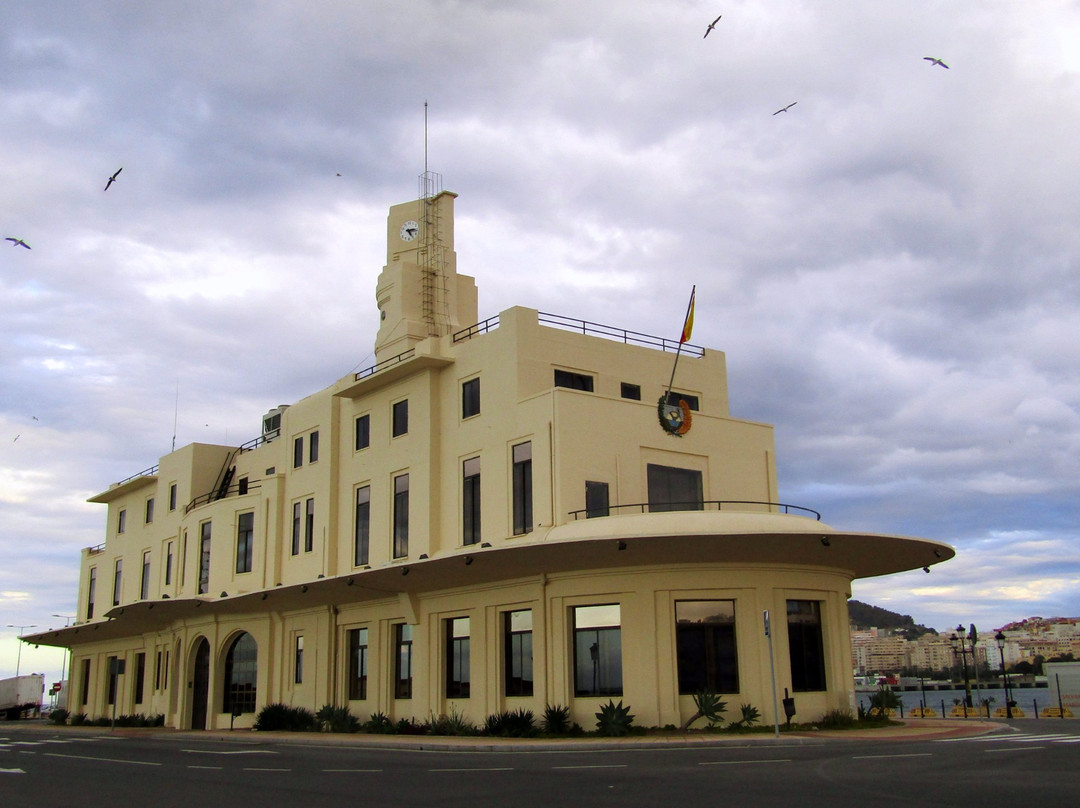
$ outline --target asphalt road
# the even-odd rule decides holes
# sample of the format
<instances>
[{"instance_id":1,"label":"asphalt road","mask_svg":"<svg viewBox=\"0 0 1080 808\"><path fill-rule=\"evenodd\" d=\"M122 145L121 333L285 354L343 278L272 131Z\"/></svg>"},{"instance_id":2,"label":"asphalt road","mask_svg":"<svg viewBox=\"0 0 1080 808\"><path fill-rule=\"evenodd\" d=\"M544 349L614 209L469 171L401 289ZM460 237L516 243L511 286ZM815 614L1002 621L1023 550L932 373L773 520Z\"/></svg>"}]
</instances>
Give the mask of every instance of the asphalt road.
<instances>
[{"instance_id":1,"label":"asphalt road","mask_svg":"<svg viewBox=\"0 0 1080 808\"><path fill-rule=\"evenodd\" d=\"M222 808L314 806L320 808L379 806L467 806L471 808L552 808L556 806L648 806L737 804L794 808L970 806L1014 808L1018 805L1074 806L1080 784L1080 722L1027 722L990 735L944 739L866 740L749 739L696 748L651 747L628 749L515 749L511 751L382 749L347 743L320 743L318 737L228 740L162 733L134 736L26 728L0 723L0 805L4 808L47 808L81 805Z\"/></svg>"}]
</instances>

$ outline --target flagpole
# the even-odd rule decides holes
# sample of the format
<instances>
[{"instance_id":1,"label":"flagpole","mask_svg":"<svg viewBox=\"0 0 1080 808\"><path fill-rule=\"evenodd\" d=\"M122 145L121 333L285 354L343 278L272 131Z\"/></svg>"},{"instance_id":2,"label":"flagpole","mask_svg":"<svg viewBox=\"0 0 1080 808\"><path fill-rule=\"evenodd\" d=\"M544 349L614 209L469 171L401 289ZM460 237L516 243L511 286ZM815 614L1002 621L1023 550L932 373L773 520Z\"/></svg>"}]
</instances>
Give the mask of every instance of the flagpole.
<instances>
[{"instance_id":1,"label":"flagpole","mask_svg":"<svg viewBox=\"0 0 1080 808\"><path fill-rule=\"evenodd\" d=\"M696 284L692 287L692 291L684 321L683 331L680 336L680 340L678 346L668 387L664 397L664 401L666 404L672 388L678 360L681 352L682 345L689 337L686 331L693 310L696 291Z\"/></svg>"}]
</instances>

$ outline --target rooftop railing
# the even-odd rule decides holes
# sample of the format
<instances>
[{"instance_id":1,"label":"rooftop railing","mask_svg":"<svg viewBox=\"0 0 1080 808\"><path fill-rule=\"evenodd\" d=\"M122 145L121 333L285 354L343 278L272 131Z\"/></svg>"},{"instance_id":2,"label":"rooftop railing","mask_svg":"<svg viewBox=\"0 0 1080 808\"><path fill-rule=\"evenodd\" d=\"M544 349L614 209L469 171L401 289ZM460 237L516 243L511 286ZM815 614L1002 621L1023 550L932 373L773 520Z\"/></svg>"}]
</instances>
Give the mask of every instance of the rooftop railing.
<instances>
[{"instance_id":1,"label":"rooftop railing","mask_svg":"<svg viewBox=\"0 0 1080 808\"><path fill-rule=\"evenodd\" d=\"M638 503L622 505L612 505L605 508L581 509L568 513L576 519L608 516L618 511L635 511L641 513L655 513L659 512L716 510L748 511L750 508L734 508L726 506L761 506L780 509L782 513L789 514L793 511L801 512L796 515L811 515L818 521L822 520L820 513L812 509L784 503L761 501L724 501L716 500L708 501L690 501L659 503Z\"/></svg>"}]
</instances>

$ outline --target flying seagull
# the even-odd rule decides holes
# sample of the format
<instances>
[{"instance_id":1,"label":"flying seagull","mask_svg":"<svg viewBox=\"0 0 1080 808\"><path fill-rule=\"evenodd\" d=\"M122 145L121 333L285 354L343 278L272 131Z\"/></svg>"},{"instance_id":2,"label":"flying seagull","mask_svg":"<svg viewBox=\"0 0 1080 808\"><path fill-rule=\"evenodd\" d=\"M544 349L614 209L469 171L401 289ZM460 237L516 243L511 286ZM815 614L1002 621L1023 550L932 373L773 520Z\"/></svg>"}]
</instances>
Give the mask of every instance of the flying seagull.
<instances>
[{"instance_id":1,"label":"flying seagull","mask_svg":"<svg viewBox=\"0 0 1080 808\"><path fill-rule=\"evenodd\" d=\"M923 56L924 60L930 61L933 65L937 65L949 70L949 66L946 64L939 58L928 56L924 58Z\"/></svg>"},{"instance_id":2,"label":"flying seagull","mask_svg":"<svg viewBox=\"0 0 1080 808\"><path fill-rule=\"evenodd\" d=\"M773 113L772 112L773 116L787 111L797 103L797 101L789 104Z\"/></svg>"},{"instance_id":3,"label":"flying seagull","mask_svg":"<svg viewBox=\"0 0 1080 808\"><path fill-rule=\"evenodd\" d=\"M107 191L112 184L117 180L119 174L122 170L121 166L114 174L109 177L106 185L104 190Z\"/></svg>"},{"instance_id":4,"label":"flying seagull","mask_svg":"<svg viewBox=\"0 0 1080 808\"><path fill-rule=\"evenodd\" d=\"M30 245L28 245L22 238L7 237L5 240L12 242L13 246L22 246L27 249L31 249Z\"/></svg>"},{"instance_id":5,"label":"flying seagull","mask_svg":"<svg viewBox=\"0 0 1080 808\"><path fill-rule=\"evenodd\" d=\"M706 39L709 34L715 27L717 23L721 18L722 15L718 15L718 17L711 23L708 26L704 36Z\"/></svg>"}]
</instances>

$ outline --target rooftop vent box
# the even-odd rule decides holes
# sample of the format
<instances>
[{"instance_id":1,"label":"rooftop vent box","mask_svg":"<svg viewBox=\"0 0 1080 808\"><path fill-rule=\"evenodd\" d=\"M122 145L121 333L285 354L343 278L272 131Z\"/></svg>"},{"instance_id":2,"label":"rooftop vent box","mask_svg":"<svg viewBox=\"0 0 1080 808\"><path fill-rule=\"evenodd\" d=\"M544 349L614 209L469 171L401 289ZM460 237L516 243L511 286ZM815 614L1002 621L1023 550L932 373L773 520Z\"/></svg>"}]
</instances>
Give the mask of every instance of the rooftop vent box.
<instances>
[{"instance_id":1,"label":"rooftop vent box","mask_svg":"<svg viewBox=\"0 0 1080 808\"><path fill-rule=\"evenodd\" d=\"M262 436L266 443L273 440L280 436L281 421L282 415L289 405L281 405L270 410L263 416L262 423Z\"/></svg>"}]
</instances>

